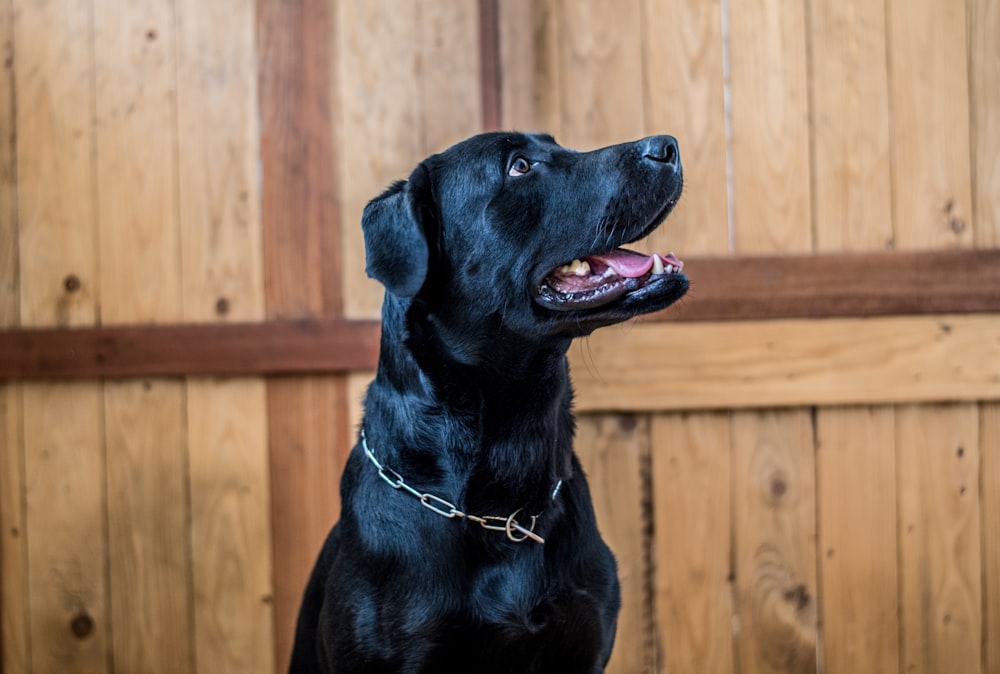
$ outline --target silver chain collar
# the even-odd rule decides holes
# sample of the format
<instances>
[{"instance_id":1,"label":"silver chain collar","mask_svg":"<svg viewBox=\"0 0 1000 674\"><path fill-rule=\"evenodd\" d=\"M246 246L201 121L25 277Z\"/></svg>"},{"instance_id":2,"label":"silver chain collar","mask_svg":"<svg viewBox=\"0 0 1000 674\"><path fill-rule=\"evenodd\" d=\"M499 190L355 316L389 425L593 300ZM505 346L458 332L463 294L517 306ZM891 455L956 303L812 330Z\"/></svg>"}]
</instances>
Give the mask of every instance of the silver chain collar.
<instances>
[{"instance_id":1,"label":"silver chain collar","mask_svg":"<svg viewBox=\"0 0 1000 674\"><path fill-rule=\"evenodd\" d=\"M478 523L484 529L504 532L511 541L520 543L528 538L542 545L546 541L533 531L540 514L530 516L530 526L526 527L517 521L516 516L522 512L523 508L519 508L508 516L480 516L467 514L448 501L433 494L421 492L408 485L399 473L382 465L368 446L364 429L362 428L360 434L363 449L367 457L379 471L379 476L396 490L401 490L418 499L421 504L432 512L449 519L459 518ZM564 483L559 479L550 498L555 499Z\"/></svg>"}]
</instances>

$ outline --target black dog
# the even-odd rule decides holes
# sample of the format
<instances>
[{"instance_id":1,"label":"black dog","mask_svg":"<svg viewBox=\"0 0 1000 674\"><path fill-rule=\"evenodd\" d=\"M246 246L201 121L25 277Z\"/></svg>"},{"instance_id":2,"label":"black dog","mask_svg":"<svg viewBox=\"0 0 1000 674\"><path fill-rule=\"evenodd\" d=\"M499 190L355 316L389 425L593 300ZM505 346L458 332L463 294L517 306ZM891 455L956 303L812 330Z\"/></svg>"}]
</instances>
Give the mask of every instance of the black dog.
<instances>
[{"instance_id":1,"label":"black dog","mask_svg":"<svg viewBox=\"0 0 1000 674\"><path fill-rule=\"evenodd\" d=\"M674 256L644 255L617 248L649 234L665 218L681 194L682 174L676 140L664 135L584 153L563 149L550 136L495 132L474 137L428 159L366 207L363 218L368 273L386 286L379 371L366 396L363 426L341 482L342 517L327 538L304 595L291 665L292 673L381 674L602 673L612 648L620 599L614 558L599 535L587 485L572 448L574 428L566 353L573 338L673 303L688 287Z\"/></svg>"}]
</instances>

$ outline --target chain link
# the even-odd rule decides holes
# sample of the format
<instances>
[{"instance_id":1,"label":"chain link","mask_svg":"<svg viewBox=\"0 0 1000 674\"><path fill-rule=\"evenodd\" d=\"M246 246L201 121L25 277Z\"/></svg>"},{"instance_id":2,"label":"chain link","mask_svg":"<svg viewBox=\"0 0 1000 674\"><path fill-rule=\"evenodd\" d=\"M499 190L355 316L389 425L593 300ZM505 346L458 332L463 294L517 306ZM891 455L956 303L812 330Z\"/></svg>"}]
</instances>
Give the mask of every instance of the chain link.
<instances>
[{"instance_id":1,"label":"chain link","mask_svg":"<svg viewBox=\"0 0 1000 674\"><path fill-rule=\"evenodd\" d=\"M448 519L465 519L479 524L483 529L505 532L510 541L519 542L529 539L541 544L545 542L543 538L533 532L539 515L530 516L530 526L526 527L517 521L516 516L524 509L518 509L506 517L500 516L478 516L468 514L460 510L452 503L433 494L422 492L408 485L399 473L382 465L368 446L364 429L362 428L360 434L363 451L377 469L380 477L393 488L407 493L419 500L422 505L432 512ZM552 500L555 498L562 486L561 479L553 489Z\"/></svg>"}]
</instances>

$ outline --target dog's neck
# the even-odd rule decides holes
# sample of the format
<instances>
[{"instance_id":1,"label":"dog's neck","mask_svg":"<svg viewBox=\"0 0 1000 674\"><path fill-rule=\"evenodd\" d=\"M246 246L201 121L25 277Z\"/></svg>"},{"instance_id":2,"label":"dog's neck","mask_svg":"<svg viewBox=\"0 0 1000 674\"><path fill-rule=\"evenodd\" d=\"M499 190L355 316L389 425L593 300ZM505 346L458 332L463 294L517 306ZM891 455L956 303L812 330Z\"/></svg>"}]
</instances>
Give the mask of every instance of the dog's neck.
<instances>
[{"instance_id":1,"label":"dog's neck","mask_svg":"<svg viewBox=\"0 0 1000 674\"><path fill-rule=\"evenodd\" d=\"M491 508L538 507L545 505L556 481L570 479L573 426L570 387L566 354L568 343L534 347L509 335L496 335L487 354L482 354L473 362L464 362L470 354L461 337L449 333L431 318L409 310L405 305L387 300L384 312L381 356L376 377L366 400L366 416L378 421L370 425L393 437L376 439L388 464L409 480L432 486L434 482L466 485L461 496L467 507Z\"/></svg>"}]
</instances>

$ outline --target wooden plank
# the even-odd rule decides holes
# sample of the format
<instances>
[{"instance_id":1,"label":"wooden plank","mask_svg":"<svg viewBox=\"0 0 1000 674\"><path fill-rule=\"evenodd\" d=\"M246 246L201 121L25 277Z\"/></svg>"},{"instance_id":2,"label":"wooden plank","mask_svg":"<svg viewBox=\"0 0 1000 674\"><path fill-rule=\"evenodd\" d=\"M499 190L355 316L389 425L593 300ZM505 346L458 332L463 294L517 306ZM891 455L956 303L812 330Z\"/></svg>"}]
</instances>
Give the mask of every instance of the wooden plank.
<instances>
[{"instance_id":1,"label":"wooden plank","mask_svg":"<svg viewBox=\"0 0 1000 674\"><path fill-rule=\"evenodd\" d=\"M19 232L17 197L16 110L14 55L14 13L13 0L0 1L0 57L4 66L0 74L0 328L10 328L18 325L20 316L19 297Z\"/></svg>"},{"instance_id":2,"label":"wooden plank","mask_svg":"<svg viewBox=\"0 0 1000 674\"><path fill-rule=\"evenodd\" d=\"M145 376L285 374L316 372L338 372L373 366L377 358L380 335L379 324L371 321L355 322L329 320L267 323L187 324L167 326L116 326L70 330L48 329L0 332L0 378L48 379L55 378L115 378Z\"/></svg>"},{"instance_id":3,"label":"wooden plank","mask_svg":"<svg viewBox=\"0 0 1000 674\"><path fill-rule=\"evenodd\" d=\"M24 531L27 540L26 575L30 615L28 624L31 661L26 671L99 673L111 671L112 636L108 600L108 572L103 439L101 435L101 387L91 384L41 384L23 385L24 504L26 517Z\"/></svg>"},{"instance_id":4,"label":"wooden plank","mask_svg":"<svg viewBox=\"0 0 1000 674\"><path fill-rule=\"evenodd\" d=\"M775 0L756 0L729 4L730 56L734 233L735 250L740 253L810 251L813 239L810 224L810 174L808 128L808 87L807 83L804 4Z\"/></svg>"},{"instance_id":5,"label":"wooden plank","mask_svg":"<svg viewBox=\"0 0 1000 674\"><path fill-rule=\"evenodd\" d=\"M951 316L870 320L850 319L717 324L651 324L599 331L568 353L577 390L577 410L654 410L801 405L868 404L927 401L996 400L1000 395L1000 325L996 314L973 317Z\"/></svg>"},{"instance_id":6,"label":"wooden plank","mask_svg":"<svg viewBox=\"0 0 1000 674\"><path fill-rule=\"evenodd\" d=\"M830 674L852 674L863 671L899 672L899 649L896 488L895 439L895 416L892 407L873 408L825 408L817 416L817 460L821 614L824 633L824 671Z\"/></svg>"},{"instance_id":7,"label":"wooden plank","mask_svg":"<svg viewBox=\"0 0 1000 674\"><path fill-rule=\"evenodd\" d=\"M183 310L186 321L258 320L264 317L261 215L260 211L257 68L255 56L256 11L254 5L240 2L203 3L196 0L178 0L178 43L179 205L182 245ZM274 667L273 581L266 387L261 379L221 380L189 379L186 392L191 510L191 550L193 574L195 661L202 672L272 672ZM221 36L218 25L229 26Z\"/></svg>"},{"instance_id":8,"label":"wooden plank","mask_svg":"<svg viewBox=\"0 0 1000 674\"><path fill-rule=\"evenodd\" d=\"M652 421L652 486L655 528L654 553L654 582L658 661L657 671L708 674L729 674L734 671L733 628L731 460L729 414L725 412L657 414Z\"/></svg>"},{"instance_id":9,"label":"wooden plank","mask_svg":"<svg viewBox=\"0 0 1000 674\"><path fill-rule=\"evenodd\" d=\"M292 316L321 321L341 315L345 306L342 283L353 278L340 269L349 256L341 257L342 186L337 179L337 169L343 167L351 177L355 167L340 158L381 157L381 153L334 154L334 145L345 152L357 149L343 145L353 133L339 135L343 103L352 101L340 88L344 70L331 63L352 32L342 28L346 7L321 0L293 3L268 0L257 3L262 141L265 308L270 319ZM340 427L346 411L343 377L309 377L301 380L277 379L269 381L267 390L274 582L275 666L279 672L287 668L301 595L320 544L339 513L336 484L339 471L337 452L344 433ZM384 51L369 49L371 43L353 44L359 55L374 56Z\"/></svg>"},{"instance_id":10,"label":"wooden plank","mask_svg":"<svg viewBox=\"0 0 1000 674\"><path fill-rule=\"evenodd\" d=\"M583 150L638 139L645 132L642 69L641 22L639 0L622 0L618 2L563 2L558 7L560 25L559 80L561 104L561 141L565 146Z\"/></svg>"},{"instance_id":11,"label":"wooden plank","mask_svg":"<svg viewBox=\"0 0 1000 674\"><path fill-rule=\"evenodd\" d=\"M124 1L100 3L95 9L93 26L96 54L97 193L100 216L101 303L103 323L175 322L183 317L178 205L176 28L173 3L141 4ZM184 387L180 381L148 380L106 384L104 394L107 465L110 588L114 670L120 671L193 672L194 666L193 608Z\"/></svg>"},{"instance_id":12,"label":"wooden plank","mask_svg":"<svg viewBox=\"0 0 1000 674\"><path fill-rule=\"evenodd\" d=\"M970 85L972 170L974 233L975 245L979 247L1000 247L1000 114L1000 4L987 0L969 0L967 8L968 13Z\"/></svg>"},{"instance_id":13,"label":"wooden plank","mask_svg":"<svg viewBox=\"0 0 1000 674\"><path fill-rule=\"evenodd\" d=\"M885 8L883 4L854 0L839 2L809 0L810 77L813 125L814 223L816 249L827 251L868 251L892 247L892 222L889 111Z\"/></svg>"},{"instance_id":14,"label":"wooden plank","mask_svg":"<svg viewBox=\"0 0 1000 674\"><path fill-rule=\"evenodd\" d=\"M981 539L979 489L979 419L975 404L901 407L897 412L897 455L900 526L901 671L917 674L951 672L982 672L982 595L980 557Z\"/></svg>"},{"instance_id":15,"label":"wooden plank","mask_svg":"<svg viewBox=\"0 0 1000 674\"><path fill-rule=\"evenodd\" d=\"M649 478L649 418L630 415L589 415L578 418L576 449L589 484L601 532L617 559L622 592L622 609L619 616L616 642L608 668L609 674L628 674L651 671L655 661L654 641L656 637L653 622L650 577L652 572L650 555L651 549L652 508Z\"/></svg>"},{"instance_id":16,"label":"wooden plank","mask_svg":"<svg viewBox=\"0 0 1000 674\"><path fill-rule=\"evenodd\" d=\"M191 552L194 562L194 631L198 672L271 672L275 671L270 491L265 384L260 380L189 380L187 396L188 434L190 448Z\"/></svg>"},{"instance_id":17,"label":"wooden plank","mask_svg":"<svg viewBox=\"0 0 1000 674\"><path fill-rule=\"evenodd\" d=\"M482 113L482 131L493 131L502 129L501 120L503 116L501 105L502 98L501 83L500 9L497 0L478 0L478 22L480 81L480 102Z\"/></svg>"},{"instance_id":18,"label":"wooden plank","mask_svg":"<svg viewBox=\"0 0 1000 674\"><path fill-rule=\"evenodd\" d=\"M497 45L499 61L496 67L499 87L497 106L499 113L499 128L526 131L544 130L548 128L539 114L539 106L536 100L541 94L537 89L541 75L535 72L543 58L541 50L551 46L536 39L535 17L546 9L547 3L536 0L505 0L501 2L482 0L486 3L494 5L497 11ZM484 101L484 122L488 121L486 113L488 109ZM490 128L488 124L484 123L484 130Z\"/></svg>"},{"instance_id":19,"label":"wooden plank","mask_svg":"<svg viewBox=\"0 0 1000 674\"><path fill-rule=\"evenodd\" d=\"M293 641L295 621L306 582L326 535L339 516L339 477L347 456L344 444L347 405L343 385L326 377L275 378L268 382L268 395L272 496L274 563L274 587L277 670L286 670Z\"/></svg>"},{"instance_id":20,"label":"wooden plank","mask_svg":"<svg viewBox=\"0 0 1000 674\"><path fill-rule=\"evenodd\" d=\"M728 254L729 250L727 151L723 77L724 73L721 4L719 0L664 3L657 0L643 0L643 33L645 112L646 132L652 134L670 134L678 137L684 172L684 196L666 223L649 237L647 249L667 252L673 249L683 256ZM704 289L698 280L698 298Z\"/></svg>"},{"instance_id":21,"label":"wooden plank","mask_svg":"<svg viewBox=\"0 0 1000 674\"><path fill-rule=\"evenodd\" d=\"M1000 671L1000 404L981 404L980 454L981 468L981 525L984 610L983 615L984 626L983 635L984 652L983 671L987 673Z\"/></svg>"},{"instance_id":22,"label":"wooden plank","mask_svg":"<svg viewBox=\"0 0 1000 674\"><path fill-rule=\"evenodd\" d=\"M364 205L394 180L406 178L418 162L426 156L423 83L419 34L421 2L395 3L349 0L338 4L330 41L334 47L339 113L336 118L339 217L344 224L336 257L342 272L342 285L351 291L344 296L344 314L352 318L379 318L383 292L382 286L366 276L363 238L360 223Z\"/></svg>"},{"instance_id":23,"label":"wooden plank","mask_svg":"<svg viewBox=\"0 0 1000 674\"><path fill-rule=\"evenodd\" d=\"M808 411L802 410L761 412L737 412L732 421L734 518L738 628L736 646L740 672L744 674L817 672L816 532L815 471L812 426Z\"/></svg>"},{"instance_id":24,"label":"wooden plank","mask_svg":"<svg viewBox=\"0 0 1000 674\"><path fill-rule=\"evenodd\" d=\"M25 505L24 441L22 421L21 385L0 385L0 671L16 674L31 672L29 633L30 626L26 514Z\"/></svg>"},{"instance_id":25,"label":"wooden plank","mask_svg":"<svg viewBox=\"0 0 1000 674\"><path fill-rule=\"evenodd\" d=\"M479 44L480 23L476 3L456 3L451 0L422 0L417 28L420 41L420 81L423 98L423 155L438 152L457 142L482 131L485 112L482 91L497 84L481 80L481 65L486 47ZM400 104L395 96L381 102L381 107ZM391 12L399 11L393 6ZM376 196L373 191L368 198Z\"/></svg>"},{"instance_id":26,"label":"wooden plank","mask_svg":"<svg viewBox=\"0 0 1000 674\"><path fill-rule=\"evenodd\" d=\"M968 60L965 2L890 0L886 5L889 32L890 92L893 138L892 148L895 245L901 249L971 247L974 237L970 218L972 211L970 177Z\"/></svg>"}]
</instances>

